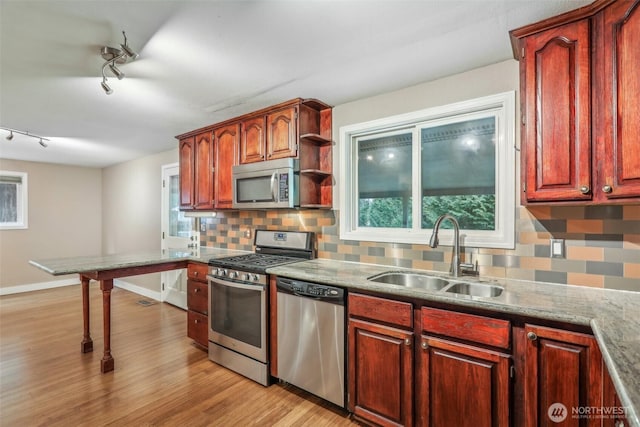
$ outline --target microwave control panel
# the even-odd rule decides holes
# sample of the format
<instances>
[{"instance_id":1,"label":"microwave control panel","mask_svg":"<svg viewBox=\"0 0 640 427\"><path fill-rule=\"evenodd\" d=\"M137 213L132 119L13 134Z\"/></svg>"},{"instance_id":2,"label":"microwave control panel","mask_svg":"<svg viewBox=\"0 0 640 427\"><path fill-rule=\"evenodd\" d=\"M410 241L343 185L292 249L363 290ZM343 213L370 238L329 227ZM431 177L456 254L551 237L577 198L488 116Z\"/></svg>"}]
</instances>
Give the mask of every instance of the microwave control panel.
<instances>
[{"instance_id":1,"label":"microwave control panel","mask_svg":"<svg viewBox=\"0 0 640 427\"><path fill-rule=\"evenodd\" d=\"M289 174L287 173L282 173L280 174L279 175L279 201L283 202L284 201L288 201L289 199Z\"/></svg>"}]
</instances>

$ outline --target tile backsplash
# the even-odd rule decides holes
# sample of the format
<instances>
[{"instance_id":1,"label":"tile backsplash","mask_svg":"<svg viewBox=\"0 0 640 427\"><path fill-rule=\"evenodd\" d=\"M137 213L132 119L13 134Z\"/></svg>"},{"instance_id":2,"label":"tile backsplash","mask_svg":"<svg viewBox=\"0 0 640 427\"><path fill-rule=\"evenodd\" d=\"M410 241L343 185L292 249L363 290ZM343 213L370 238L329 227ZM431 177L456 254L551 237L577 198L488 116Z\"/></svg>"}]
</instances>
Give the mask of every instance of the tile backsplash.
<instances>
[{"instance_id":1,"label":"tile backsplash","mask_svg":"<svg viewBox=\"0 0 640 427\"><path fill-rule=\"evenodd\" d=\"M640 292L640 206L559 206L517 208L515 249L464 248L463 260L478 263L481 277L509 278L616 289L630 290ZM206 224L206 231L201 232L201 243L206 246L253 251L253 230L258 229L276 229L312 231L317 233L319 258L333 259L429 270L448 271L451 258L451 247L430 248L427 244L400 244L339 240L338 212L326 210L274 211L220 211L215 218L201 218L201 224ZM565 240L565 258L550 258L550 241L551 237ZM251 237L246 237L246 230L251 230Z\"/></svg>"}]
</instances>

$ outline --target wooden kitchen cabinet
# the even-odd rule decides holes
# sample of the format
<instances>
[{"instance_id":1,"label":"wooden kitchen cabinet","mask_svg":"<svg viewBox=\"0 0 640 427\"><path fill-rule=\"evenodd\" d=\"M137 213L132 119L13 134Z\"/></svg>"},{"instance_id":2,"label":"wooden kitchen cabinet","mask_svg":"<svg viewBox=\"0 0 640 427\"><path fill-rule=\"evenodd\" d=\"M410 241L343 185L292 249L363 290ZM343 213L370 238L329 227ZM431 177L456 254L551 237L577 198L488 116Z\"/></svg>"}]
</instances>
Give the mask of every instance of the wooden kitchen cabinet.
<instances>
[{"instance_id":1,"label":"wooden kitchen cabinet","mask_svg":"<svg viewBox=\"0 0 640 427\"><path fill-rule=\"evenodd\" d=\"M298 166L300 208L317 208L328 209L332 207L333 180L332 169L332 107L317 100L298 98L178 136L180 142L179 149L181 174L180 197L182 210L232 209L232 166L237 165L286 158L297 158ZM210 152L204 149L205 136L209 138Z\"/></svg>"},{"instance_id":2,"label":"wooden kitchen cabinet","mask_svg":"<svg viewBox=\"0 0 640 427\"><path fill-rule=\"evenodd\" d=\"M413 426L413 387L414 339L411 304L363 295L349 294L348 308L348 376L348 408L359 420L385 426Z\"/></svg>"},{"instance_id":3,"label":"wooden kitchen cabinet","mask_svg":"<svg viewBox=\"0 0 640 427\"><path fill-rule=\"evenodd\" d=\"M208 348L208 284L207 279L208 265L203 263L189 263L187 270L187 336L193 339L195 343L204 348Z\"/></svg>"},{"instance_id":4,"label":"wooden kitchen cabinet","mask_svg":"<svg viewBox=\"0 0 640 427\"><path fill-rule=\"evenodd\" d=\"M640 153L637 149L637 136L640 132L640 76L637 71L640 67L640 56L636 53L640 42L640 2L636 0L600 0L587 7L511 31L514 53L520 64L522 124L522 202L531 204L554 202L585 203L640 202Z\"/></svg>"},{"instance_id":5,"label":"wooden kitchen cabinet","mask_svg":"<svg viewBox=\"0 0 640 427\"><path fill-rule=\"evenodd\" d=\"M424 307L421 310L422 332L419 349L416 394L418 398L416 421L416 425L437 427L449 425L477 427L495 427L511 425L510 408L511 381L510 374L513 358L506 352L510 347L510 322L486 317ZM493 348L481 348L490 344ZM467 341L462 343L453 340Z\"/></svg>"},{"instance_id":6,"label":"wooden kitchen cabinet","mask_svg":"<svg viewBox=\"0 0 640 427\"><path fill-rule=\"evenodd\" d=\"M232 176L232 167L238 164L238 151L240 132L240 124L231 124L215 129L215 166L214 171L215 193L216 195L214 204L216 209L224 209L231 208L233 199Z\"/></svg>"},{"instance_id":7,"label":"wooden kitchen cabinet","mask_svg":"<svg viewBox=\"0 0 640 427\"><path fill-rule=\"evenodd\" d=\"M214 207L213 150L213 143L212 132L206 131L180 140L179 145L179 161L180 169L179 173L180 191L180 208L184 210L208 210Z\"/></svg>"},{"instance_id":8,"label":"wooden kitchen cabinet","mask_svg":"<svg viewBox=\"0 0 640 427\"><path fill-rule=\"evenodd\" d=\"M533 426L556 425L550 418L549 411L553 404L556 409L556 416L562 416L566 407L567 423L563 425L597 426L601 425L602 419L595 417L583 419L572 418L572 408L598 407L602 406L603 386L602 380L603 372L602 358L594 337L590 335L551 328L527 324L517 333L524 334L523 413L523 426Z\"/></svg>"}]
</instances>

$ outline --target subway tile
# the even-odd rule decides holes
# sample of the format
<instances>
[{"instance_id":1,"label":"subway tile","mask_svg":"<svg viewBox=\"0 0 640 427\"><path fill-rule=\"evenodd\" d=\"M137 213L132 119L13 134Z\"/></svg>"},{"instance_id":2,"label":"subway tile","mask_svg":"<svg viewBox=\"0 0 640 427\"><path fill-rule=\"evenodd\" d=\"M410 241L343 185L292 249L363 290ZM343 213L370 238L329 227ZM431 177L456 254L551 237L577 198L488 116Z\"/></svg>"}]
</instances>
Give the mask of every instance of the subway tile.
<instances>
[{"instance_id":1,"label":"subway tile","mask_svg":"<svg viewBox=\"0 0 640 427\"><path fill-rule=\"evenodd\" d=\"M631 291L640 292L640 280L634 278L612 277L604 277L604 287L608 289L614 289Z\"/></svg>"},{"instance_id":2,"label":"subway tile","mask_svg":"<svg viewBox=\"0 0 640 427\"><path fill-rule=\"evenodd\" d=\"M572 260L552 258L551 261L551 269L554 271L565 272L586 273L586 265L587 261L577 260Z\"/></svg>"},{"instance_id":3,"label":"subway tile","mask_svg":"<svg viewBox=\"0 0 640 427\"><path fill-rule=\"evenodd\" d=\"M533 217L540 219L552 219L552 209L548 206L527 206L520 210L522 217L528 216Z\"/></svg>"},{"instance_id":4,"label":"subway tile","mask_svg":"<svg viewBox=\"0 0 640 427\"><path fill-rule=\"evenodd\" d=\"M540 270L535 270L534 281L557 283L562 284L567 284L567 273L565 272L548 271Z\"/></svg>"},{"instance_id":5,"label":"subway tile","mask_svg":"<svg viewBox=\"0 0 640 427\"><path fill-rule=\"evenodd\" d=\"M551 217L554 218L577 219L585 219L585 207L579 206L552 206L551 209Z\"/></svg>"},{"instance_id":6,"label":"subway tile","mask_svg":"<svg viewBox=\"0 0 640 427\"><path fill-rule=\"evenodd\" d=\"M603 288L604 286L604 277L600 275L596 275L580 273L569 272L567 275L567 283L571 285L590 286L590 287Z\"/></svg>"},{"instance_id":7,"label":"subway tile","mask_svg":"<svg viewBox=\"0 0 640 427\"><path fill-rule=\"evenodd\" d=\"M628 233L633 234L640 234L640 220L606 220L604 224L603 232L607 234L624 234Z\"/></svg>"},{"instance_id":8,"label":"subway tile","mask_svg":"<svg viewBox=\"0 0 640 427\"><path fill-rule=\"evenodd\" d=\"M589 219L574 219L566 221L566 231L570 233L591 233L593 234L598 233L602 233L604 225L603 220Z\"/></svg>"},{"instance_id":9,"label":"subway tile","mask_svg":"<svg viewBox=\"0 0 640 427\"><path fill-rule=\"evenodd\" d=\"M613 248L603 248L604 256L604 261L628 263L636 263L640 262L640 253L637 251L627 249Z\"/></svg>"},{"instance_id":10,"label":"subway tile","mask_svg":"<svg viewBox=\"0 0 640 427\"><path fill-rule=\"evenodd\" d=\"M623 219L628 220L640 220L640 205L628 205L623 207Z\"/></svg>"},{"instance_id":11,"label":"subway tile","mask_svg":"<svg viewBox=\"0 0 640 427\"><path fill-rule=\"evenodd\" d=\"M513 269L507 268L505 272L505 277L510 279L521 280L527 280L531 281L535 280L535 270L527 270L519 268L515 268Z\"/></svg>"},{"instance_id":12,"label":"subway tile","mask_svg":"<svg viewBox=\"0 0 640 427\"><path fill-rule=\"evenodd\" d=\"M585 219L623 219L623 211L622 206L602 206L595 205L591 206L585 206Z\"/></svg>"},{"instance_id":13,"label":"subway tile","mask_svg":"<svg viewBox=\"0 0 640 427\"><path fill-rule=\"evenodd\" d=\"M600 261L604 261L604 249L600 247L589 247L567 246L567 259L578 260Z\"/></svg>"},{"instance_id":14,"label":"subway tile","mask_svg":"<svg viewBox=\"0 0 640 427\"><path fill-rule=\"evenodd\" d=\"M605 276L612 276L623 277L623 263L606 262L592 261L586 261L586 273L591 274L597 274Z\"/></svg>"},{"instance_id":15,"label":"subway tile","mask_svg":"<svg viewBox=\"0 0 640 427\"><path fill-rule=\"evenodd\" d=\"M518 243L523 244L541 244L548 243L550 235L546 233L532 232L522 232L517 235Z\"/></svg>"},{"instance_id":16,"label":"subway tile","mask_svg":"<svg viewBox=\"0 0 640 427\"><path fill-rule=\"evenodd\" d=\"M535 257L549 258L550 256L550 245L534 245L534 253Z\"/></svg>"},{"instance_id":17,"label":"subway tile","mask_svg":"<svg viewBox=\"0 0 640 427\"><path fill-rule=\"evenodd\" d=\"M551 233L560 232L564 232L568 231L567 228L567 221L563 219L549 219L547 220L539 220L534 223L534 229L537 231L546 231Z\"/></svg>"},{"instance_id":18,"label":"subway tile","mask_svg":"<svg viewBox=\"0 0 640 427\"><path fill-rule=\"evenodd\" d=\"M492 265L496 267L516 268L520 266L520 258L515 256L503 255L492 255Z\"/></svg>"},{"instance_id":19,"label":"subway tile","mask_svg":"<svg viewBox=\"0 0 640 427\"><path fill-rule=\"evenodd\" d=\"M640 282L640 263L625 263L624 266L624 277L629 279L634 278L639 280Z\"/></svg>"},{"instance_id":20,"label":"subway tile","mask_svg":"<svg viewBox=\"0 0 640 427\"><path fill-rule=\"evenodd\" d=\"M384 256L385 252L385 249L381 247L367 247L367 255L374 256Z\"/></svg>"},{"instance_id":21,"label":"subway tile","mask_svg":"<svg viewBox=\"0 0 640 427\"><path fill-rule=\"evenodd\" d=\"M631 249L640 250L640 234L627 234L625 233L623 237L624 241L623 246L623 248L627 249Z\"/></svg>"},{"instance_id":22,"label":"subway tile","mask_svg":"<svg viewBox=\"0 0 640 427\"><path fill-rule=\"evenodd\" d=\"M586 234L585 237L586 246L607 247L622 248L623 236L622 234Z\"/></svg>"}]
</instances>

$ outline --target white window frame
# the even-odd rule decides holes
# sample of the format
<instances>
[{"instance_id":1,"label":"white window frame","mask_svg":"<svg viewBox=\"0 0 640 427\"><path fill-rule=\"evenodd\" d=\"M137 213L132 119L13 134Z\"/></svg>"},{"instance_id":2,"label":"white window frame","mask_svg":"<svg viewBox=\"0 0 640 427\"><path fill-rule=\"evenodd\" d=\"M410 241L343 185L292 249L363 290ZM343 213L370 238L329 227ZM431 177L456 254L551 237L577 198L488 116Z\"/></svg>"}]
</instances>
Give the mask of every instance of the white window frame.
<instances>
[{"instance_id":1,"label":"white window frame","mask_svg":"<svg viewBox=\"0 0 640 427\"><path fill-rule=\"evenodd\" d=\"M24 172L7 171L1 170L0 172L0 176L9 176L21 178L21 183L17 185L17 222L0 222L0 230L19 229L28 229L28 174Z\"/></svg>"},{"instance_id":2,"label":"white window frame","mask_svg":"<svg viewBox=\"0 0 640 427\"><path fill-rule=\"evenodd\" d=\"M412 198L414 202L412 228L383 228L358 226L358 207L357 168L351 165L357 164L357 139L372 133L414 127L414 140L419 141L419 131L424 125L439 121L468 117L474 118L486 112L496 117L496 230L460 230L461 244L468 247L504 248L509 249L515 248L515 185L516 181L515 154L515 90L502 93L365 122L346 126L340 127L339 166L340 170L339 197L340 240L350 240L417 244L427 244L432 230L421 228L420 209L421 192L420 166L420 143L413 143L413 155ZM439 233L440 244L447 246L453 243L453 230L442 229Z\"/></svg>"}]
</instances>

